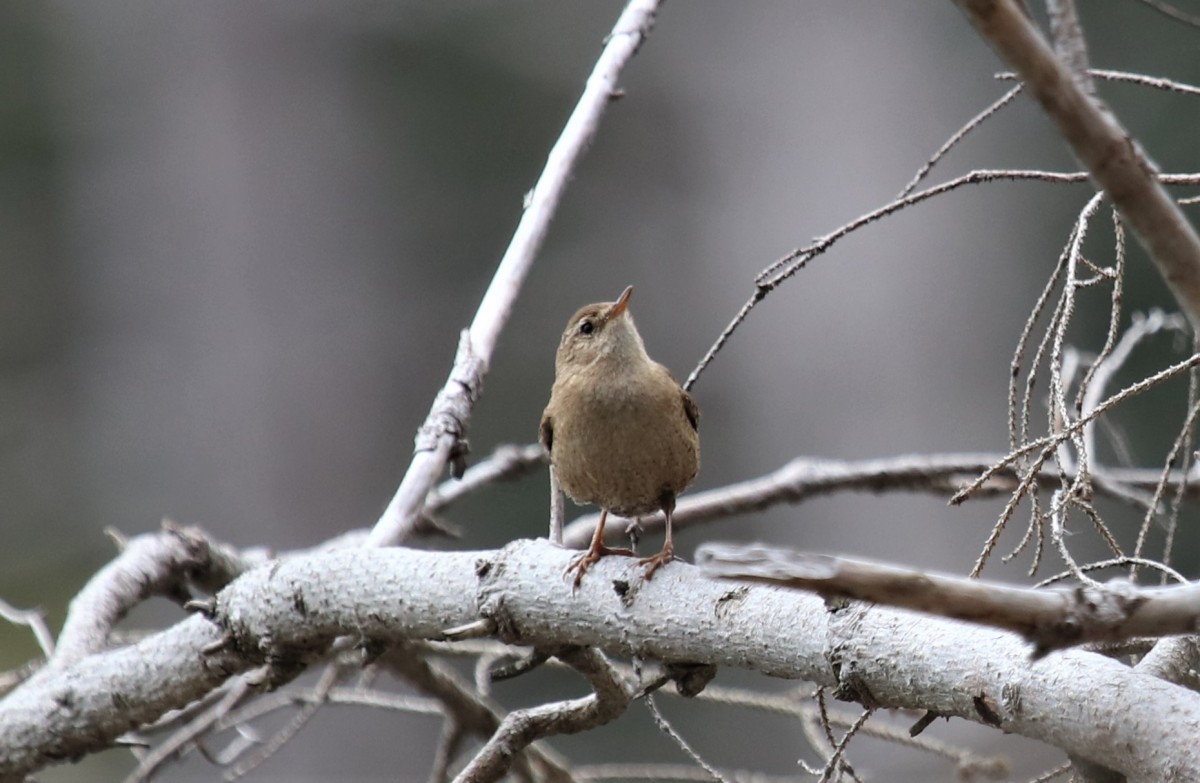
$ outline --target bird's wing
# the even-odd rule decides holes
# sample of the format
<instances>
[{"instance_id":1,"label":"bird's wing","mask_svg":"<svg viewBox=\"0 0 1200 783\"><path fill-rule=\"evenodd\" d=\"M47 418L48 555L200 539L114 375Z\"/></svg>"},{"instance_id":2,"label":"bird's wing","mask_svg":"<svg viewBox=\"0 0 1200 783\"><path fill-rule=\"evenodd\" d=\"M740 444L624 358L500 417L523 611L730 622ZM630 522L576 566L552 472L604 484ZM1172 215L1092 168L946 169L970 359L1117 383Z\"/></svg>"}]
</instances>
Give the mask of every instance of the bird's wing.
<instances>
[{"instance_id":1,"label":"bird's wing","mask_svg":"<svg viewBox=\"0 0 1200 783\"><path fill-rule=\"evenodd\" d=\"M553 430L552 419L548 413L544 413L540 423L539 432L539 440L548 452L552 450Z\"/></svg>"},{"instance_id":2,"label":"bird's wing","mask_svg":"<svg viewBox=\"0 0 1200 783\"><path fill-rule=\"evenodd\" d=\"M698 431L698 425L700 417L700 412L697 404L693 398L688 392L680 389L684 411L687 418L694 430Z\"/></svg>"}]
</instances>

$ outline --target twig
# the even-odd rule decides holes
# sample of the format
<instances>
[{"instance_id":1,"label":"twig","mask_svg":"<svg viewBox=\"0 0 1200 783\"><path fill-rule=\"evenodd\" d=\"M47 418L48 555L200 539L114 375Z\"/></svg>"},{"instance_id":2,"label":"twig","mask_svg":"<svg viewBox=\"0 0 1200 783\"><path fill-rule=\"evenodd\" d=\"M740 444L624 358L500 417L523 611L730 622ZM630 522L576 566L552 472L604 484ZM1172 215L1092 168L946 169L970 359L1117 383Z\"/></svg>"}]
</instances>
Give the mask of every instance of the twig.
<instances>
[{"instance_id":1,"label":"twig","mask_svg":"<svg viewBox=\"0 0 1200 783\"><path fill-rule=\"evenodd\" d=\"M609 722L625 711L634 693L634 687L618 673L599 651L592 648L577 648L559 657L586 676L594 689L594 693L586 697L513 711L506 716L494 734L456 779L460 783L477 783L499 779L506 771L517 753L536 740L550 735L581 732Z\"/></svg>"},{"instance_id":2,"label":"twig","mask_svg":"<svg viewBox=\"0 0 1200 783\"><path fill-rule=\"evenodd\" d=\"M1200 87L1193 85L1169 79L1158 77L1153 77L1142 74L1100 69L1092 69L1088 72L1093 76L1107 80L1125 82L1181 94L1195 96L1200 96Z\"/></svg>"},{"instance_id":3,"label":"twig","mask_svg":"<svg viewBox=\"0 0 1200 783\"><path fill-rule=\"evenodd\" d=\"M1018 84L970 120L944 143L917 172L897 196L902 198L910 194L916 187L930 172L937 163L955 146L959 143L972 131L1001 109L1010 103L1019 95L1022 89L1022 85Z\"/></svg>"},{"instance_id":4,"label":"twig","mask_svg":"<svg viewBox=\"0 0 1200 783\"><path fill-rule=\"evenodd\" d=\"M771 264L756 276L754 292L718 337L689 375L682 388L690 390L703 372L754 308L770 293L805 266L809 261L828 250L841 238L902 209L968 185L1002 181L1040 181L1060 184L1086 182L1086 174L1020 170L976 170L955 179L897 199L859 217L808 245L795 249Z\"/></svg>"},{"instance_id":5,"label":"twig","mask_svg":"<svg viewBox=\"0 0 1200 783\"><path fill-rule=\"evenodd\" d=\"M1126 556L1121 556L1107 560L1094 562L1081 566L1080 570L1087 572L1109 568L1132 568L1142 566L1160 571L1164 576L1174 579L1178 584L1185 585L1190 583L1184 576L1170 567L1149 559ZM1064 571L1046 578L1033 585L1034 589L1048 586L1075 576L1074 571Z\"/></svg>"},{"instance_id":6,"label":"twig","mask_svg":"<svg viewBox=\"0 0 1200 783\"><path fill-rule=\"evenodd\" d=\"M1052 454L1052 449L1046 448L1040 453L1010 496L984 544L970 572L972 578L980 575L994 549L998 544L1000 537L1019 504L1027 494L1032 495L1037 485L1036 477L1042 473L1045 464ZM1033 532L1037 534L1037 545L1034 556L1031 571L1036 568L1041 556L1043 540L1042 515L1036 501L1032 510L1030 526L1022 540L1008 557L1013 558L1025 547Z\"/></svg>"},{"instance_id":7,"label":"twig","mask_svg":"<svg viewBox=\"0 0 1200 783\"><path fill-rule=\"evenodd\" d=\"M1006 468L1025 455L1039 449L1044 450L1048 447L1053 450L1056 445L1066 438L1071 437L1074 432L1117 405L1154 387L1178 373L1200 365L1200 352L1184 360L1132 384L1116 394L1109 397L1089 414L1082 416L1061 431L1029 442L1015 450L983 473L976 479L957 493L950 501L954 506L963 502L992 478L999 471Z\"/></svg>"},{"instance_id":8,"label":"twig","mask_svg":"<svg viewBox=\"0 0 1200 783\"><path fill-rule=\"evenodd\" d=\"M1066 544L1068 510L1073 504L1071 493L1067 490L1060 488L1055 491L1048 516L1050 520L1051 541L1057 549L1061 558L1067 566L1073 577L1083 584L1095 588L1100 586L1086 575L1075 560ZM1116 555L1123 555L1118 548Z\"/></svg>"},{"instance_id":9,"label":"twig","mask_svg":"<svg viewBox=\"0 0 1200 783\"><path fill-rule=\"evenodd\" d=\"M54 653L54 638L45 621L43 613L38 609L26 610L18 609L0 598L0 618L15 625L23 625L29 627L46 658L50 659Z\"/></svg>"},{"instance_id":10,"label":"twig","mask_svg":"<svg viewBox=\"0 0 1200 783\"><path fill-rule=\"evenodd\" d=\"M683 783L708 783L713 777L704 769L693 766L678 764L648 764L610 764L578 765L573 768L576 778L582 781L631 780L643 780L658 783L665 781L679 781ZM795 776L773 776L754 771L728 771L723 774L733 783L795 783Z\"/></svg>"},{"instance_id":11,"label":"twig","mask_svg":"<svg viewBox=\"0 0 1200 783\"><path fill-rule=\"evenodd\" d=\"M391 648L379 662L419 691L438 700L442 705L448 721L459 730L481 738L491 737L500 726L505 713L497 703L478 693L451 668L426 659L417 645L404 643ZM528 777L531 765L535 765L541 777L556 780L570 780L566 761L545 749L532 745L513 760L519 772Z\"/></svg>"},{"instance_id":12,"label":"twig","mask_svg":"<svg viewBox=\"0 0 1200 783\"><path fill-rule=\"evenodd\" d=\"M1164 470L1165 474L1178 463L1183 477L1183 483L1177 486L1171 504L1171 511L1168 519L1165 539L1163 547L1163 565L1170 565L1184 496L1190 476L1192 465L1194 438L1197 416L1200 412L1200 372L1194 367L1189 373L1188 403L1189 414L1177 439L1179 457L1169 456ZM1193 336L1193 350L1200 351L1200 336Z\"/></svg>"},{"instance_id":13,"label":"twig","mask_svg":"<svg viewBox=\"0 0 1200 783\"><path fill-rule=\"evenodd\" d=\"M293 714L284 726L277 731L267 742L261 745L256 753L233 766L224 773L223 780L230 781L243 777L263 763L276 753L300 731L326 702L342 671L335 663L325 668L316 684L311 688L309 697L304 703L301 709Z\"/></svg>"},{"instance_id":14,"label":"twig","mask_svg":"<svg viewBox=\"0 0 1200 783\"><path fill-rule=\"evenodd\" d=\"M832 754L826 764L818 783L827 783L837 769L843 765L842 759L849 742L858 732L873 713L872 709L863 710L861 715L834 746Z\"/></svg>"},{"instance_id":15,"label":"twig","mask_svg":"<svg viewBox=\"0 0 1200 783\"><path fill-rule=\"evenodd\" d=\"M548 459L544 448L539 444L518 445L505 444L496 447L491 456L469 467L460 479L446 481L431 490L425 501L425 510L429 513L440 511L482 488L497 482L513 479L524 475L547 463Z\"/></svg>"},{"instance_id":16,"label":"twig","mask_svg":"<svg viewBox=\"0 0 1200 783\"><path fill-rule=\"evenodd\" d=\"M251 691L247 677L242 676L235 679L222 697L154 748L140 760L137 768L125 778L125 783L137 783L151 779L163 764L179 755L192 743L230 713Z\"/></svg>"},{"instance_id":17,"label":"twig","mask_svg":"<svg viewBox=\"0 0 1200 783\"><path fill-rule=\"evenodd\" d=\"M1069 761L1030 780L1029 783L1049 783L1054 780L1069 774L1072 772L1073 766Z\"/></svg>"},{"instance_id":18,"label":"twig","mask_svg":"<svg viewBox=\"0 0 1200 783\"><path fill-rule=\"evenodd\" d=\"M1131 349L1123 344L1128 332L1118 341L1124 285L1126 253L1125 235L1119 213L1113 210L1115 265L1112 275L1113 285L1110 300L1110 316L1104 344L1078 386L1075 401L1075 415L1080 416L1090 411L1100 399L1107 387L1109 380L1123 361L1125 357L1115 357L1114 353L1120 347L1126 357ZM1083 448L1094 459L1098 459L1094 435L1094 425L1083 429ZM1139 319L1135 314L1134 325L1139 324Z\"/></svg>"},{"instance_id":19,"label":"twig","mask_svg":"<svg viewBox=\"0 0 1200 783\"><path fill-rule=\"evenodd\" d=\"M1189 410L1183 425L1167 455L1164 466L1164 474L1172 470L1179 461L1181 452L1186 452L1186 448L1191 440L1197 418L1200 413L1200 401L1196 401L1195 380L1191 382ZM1135 557L1143 554L1145 541L1153 519L1158 514L1158 507L1166 488L1161 482L1156 488L1155 493L1139 531L1134 552ZM1169 565L1171 558L1171 547L1174 537L1174 522L1167 529L1167 540L1164 548L1163 565ZM1183 474L1186 480L1187 463L1185 458ZM1131 574L1131 578L1135 577L1136 569ZM1177 513L1178 501L1174 507ZM1173 512L1172 521L1177 516Z\"/></svg>"},{"instance_id":20,"label":"twig","mask_svg":"<svg viewBox=\"0 0 1200 783\"><path fill-rule=\"evenodd\" d=\"M1141 0L1139 1L1158 12L1172 19L1183 23L1194 28L1200 28L1200 18L1182 11L1164 0Z\"/></svg>"},{"instance_id":21,"label":"twig","mask_svg":"<svg viewBox=\"0 0 1200 783\"><path fill-rule=\"evenodd\" d=\"M1008 395L1009 449L1014 450L1027 440L1031 395L1041 358L1043 348L1039 347L1037 354L1029 366L1022 405L1018 405L1018 379L1034 328L1066 271L1069 254L1079 225L1077 221L1048 281L1043 288L1023 326L1010 365L1010 375ZM1057 318L1057 308L1051 322Z\"/></svg>"},{"instance_id":22,"label":"twig","mask_svg":"<svg viewBox=\"0 0 1200 783\"><path fill-rule=\"evenodd\" d=\"M390 693L379 690L356 687L336 686L322 697L325 703L359 706L401 713L435 716L444 716L445 710L437 700ZM302 688L294 686L265 694L224 717L215 725L214 730L219 732L247 724L261 717L299 704L303 705L319 698L310 686Z\"/></svg>"},{"instance_id":23,"label":"twig","mask_svg":"<svg viewBox=\"0 0 1200 783\"><path fill-rule=\"evenodd\" d=\"M1135 314L1129 326L1107 355L1102 354L1089 372L1086 383L1080 389L1082 396L1077 408L1082 416L1090 415L1100 403L1116 373L1123 367L1138 344L1146 338L1165 330L1186 331L1186 320L1176 314L1169 315L1155 308L1145 315ZM1095 444L1094 424L1089 424L1083 429L1085 444L1094 454Z\"/></svg>"},{"instance_id":24,"label":"twig","mask_svg":"<svg viewBox=\"0 0 1200 783\"><path fill-rule=\"evenodd\" d=\"M841 238L902 209L968 185L1006 181L1038 181L1059 184L1081 183L1089 180L1085 172L1072 173L1025 170L976 170L955 179L897 199L859 217L808 245L795 249L771 264L756 276L754 292L717 338L689 375L682 387L686 390L691 390L699 377L757 305L781 284L801 270L811 260L827 251ZM1199 178L1193 174L1156 175L1163 184L1195 184Z\"/></svg>"},{"instance_id":25,"label":"twig","mask_svg":"<svg viewBox=\"0 0 1200 783\"><path fill-rule=\"evenodd\" d=\"M952 761L960 768L973 768L999 771L1007 768L1006 762L1000 757L980 757L970 750L951 746L925 736L912 736L907 729L876 721L861 728L860 733L892 744L911 748ZM703 701L764 711L800 719L803 725L819 719L817 706L806 702L814 697L805 695L803 703L793 694L762 693L710 684L696 699ZM834 727L849 728L857 719L844 711L828 711L822 722ZM820 743L812 742L814 749L819 750ZM819 698L819 687L815 696Z\"/></svg>"},{"instance_id":26,"label":"twig","mask_svg":"<svg viewBox=\"0 0 1200 783\"><path fill-rule=\"evenodd\" d=\"M1090 76L1103 80L1129 83L1182 94L1195 96L1200 95L1200 87L1169 79L1148 76L1144 74L1092 68L1087 71ZM1018 76L1011 72L1002 72L995 75L998 80L1007 81L1018 80Z\"/></svg>"},{"instance_id":27,"label":"twig","mask_svg":"<svg viewBox=\"0 0 1200 783\"><path fill-rule=\"evenodd\" d=\"M410 535L427 495L448 462L465 458L465 431L500 334L511 313L522 284L547 233L549 225L576 164L598 128L600 117L616 92L618 75L649 33L659 4L658 0L631 0L617 21L592 72L581 97L549 155L545 168L527 199L523 215L469 328L464 332L450 377L437 397L418 435L415 455L397 491L368 538L369 547L395 544Z\"/></svg>"},{"instance_id":28,"label":"twig","mask_svg":"<svg viewBox=\"0 0 1200 783\"><path fill-rule=\"evenodd\" d=\"M643 699L656 726L665 734L690 758L702 769L708 774L710 780L714 780L720 783L731 783L725 776L703 758L679 733L666 719L662 714L654 700L653 694L647 693Z\"/></svg>"},{"instance_id":29,"label":"twig","mask_svg":"<svg viewBox=\"0 0 1200 783\"><path fill-rule=\"evenodd\" d=\"M1068 255L1067 278L1062 295L1058 319L1052 330L1053 338L1049 360L1051 396L1048 431L1054 432L1070 423L1072 411L1067 407L1065 385L1061 376L1067 329L1071 321L1076 301L1076 293L1081 286L1078 276L1078 268L1082 255L1082 245L1093 217L1102 203L1102 194L1096 193L1088 202L1081 213L1073 236ZM1067 482L1064 472L1062 490L1064 503L1068 502L1087 484L1089 456L1085 448L1081 433L1076 430L1068 439L1060 440L1058 452L1059 467L1065 469L1069 463L1070 455L1066 448L1068 441L1075 447L1076 473L1074 480ZM1069 0L1058 0L1066 5Z\"/></svg>"}]
</instances>

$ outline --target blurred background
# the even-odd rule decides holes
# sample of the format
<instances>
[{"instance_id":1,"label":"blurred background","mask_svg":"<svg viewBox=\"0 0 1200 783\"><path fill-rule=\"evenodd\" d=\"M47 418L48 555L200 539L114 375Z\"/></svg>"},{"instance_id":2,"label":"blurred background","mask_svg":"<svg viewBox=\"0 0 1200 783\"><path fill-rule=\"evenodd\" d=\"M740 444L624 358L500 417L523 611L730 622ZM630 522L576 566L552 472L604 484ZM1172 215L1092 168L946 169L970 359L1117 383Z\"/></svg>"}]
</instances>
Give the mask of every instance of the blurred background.
<instances>
[{"instance_id":1,"label":"blurred background","mask_svg":"<svg viewBox=\"0 0 1200 783\"><path fill-rule=\"evenodd\" d=\"M449 370L459 330L469 322L536 178L623 4L607 0L426 3L307 0L135 2L0 4L0 597L20 607L42 606L57 630L71 596L115 553L104 528L141 534L168 517L240 546L308 547L379 517L409 461L413 435ZM533 442L553 376L553 355L562 326L576 307L636 287L631 306L651 354L684 378L753 290L753 275L781 255L892 199L942 142L1009 87L992 79L1002 67L951 3L904 2L667 3L652 36L620 79L628 95L612 106L572 183L498 350L469 434L477 457L499 444ZM764 301L693 389L704 413L701 489L756 476L800 455L847 458L1005 449L1008 364L1023 323L1090 191L1085 185L999 184L964 190L910 209L850 236ZM685 558L701 540L750 539L964 573L973 561L1003 501L947 509L943 498L838 496L687 531L678 541ZM424 780L439 729L435 720L328 707L304 732L250 780ZM1135 2L1081 4L1094 64L1200 83L1199 33ZM935 172L935 181L978 168L1076 169L1054 131L1024 96L977 132ZM663 707L712 763L796 775L796 725L754 713L754 738L729 739L730 716L674 703ZM1101 93L1165 171L1195 171L1198 99L1103 83ZM468 549L544 534L546 485L543 471L452 509ZM681 755L638 708L601 731L550 743L579 761L681 761ZM1178 384L1118 415L1137 464L1160 465L1186 404ZM949 763L864 740L853 759L860 771L888 781L953 779ZM1011 755L1019 777L1058 763L1056 753L957 721L933 726L930 736ZM42 781L117 779L132 767L128 754L113 751L44 772ZM1124 300L1129 310L1175 305L1137 248ZM1075 334L1081 348L1101 346L1108 292L1083 300ZM37 654L29 632L0 624L0 668L13 668ZM1160 339L1129 368L1129 380L1180 356L1170 340ZM214 780L214 768L197 759L169 769L165 780ZM1028 557L988 568L993 578L1023 581ZM724 670L718 679L772 690L791 685ZM496 692L509 705L531 700L526 682ZM577 678L548 676L547 688L583 693ZM180 616L164 603L156 622Z\"/></svg>"}]
</instances>

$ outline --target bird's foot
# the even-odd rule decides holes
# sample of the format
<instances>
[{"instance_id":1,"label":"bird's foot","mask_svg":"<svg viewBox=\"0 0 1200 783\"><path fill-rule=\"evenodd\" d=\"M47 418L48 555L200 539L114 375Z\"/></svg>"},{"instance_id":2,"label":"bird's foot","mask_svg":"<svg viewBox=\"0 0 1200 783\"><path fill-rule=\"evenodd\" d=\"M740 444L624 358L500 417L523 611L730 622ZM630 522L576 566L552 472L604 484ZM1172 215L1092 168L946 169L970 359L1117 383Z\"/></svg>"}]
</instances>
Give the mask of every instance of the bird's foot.
<instances>
[{"instance_id":1,"label":"bird's foot","mask_svg":"<svg viewBox=\"0 0 1200 783\"><path fill-rule=\"evenodd\" d=\"M620 548L611 548L604 546L591 548L573 558L566 570L567 575L575 572L573 583L573 592L578 590L580 584L584 574L590 567L604 557L612 555L627 556L631 557L636 554L630 549Z\"/></svg>"},{"instance_id":2,"label":"bird's foot","mask_svg":"<svg viewBox=\"0 0 1200 783\"><path fill-rule=\"evenodd\" d=\"M638 565L644 565L648 566L644 576L647 581L651 579L654 573L665 564L677 559L674 554L673 546L667 543L660 552L655 555L644 558L640 558L637 562Z\"/></svg>"}]
</instances>

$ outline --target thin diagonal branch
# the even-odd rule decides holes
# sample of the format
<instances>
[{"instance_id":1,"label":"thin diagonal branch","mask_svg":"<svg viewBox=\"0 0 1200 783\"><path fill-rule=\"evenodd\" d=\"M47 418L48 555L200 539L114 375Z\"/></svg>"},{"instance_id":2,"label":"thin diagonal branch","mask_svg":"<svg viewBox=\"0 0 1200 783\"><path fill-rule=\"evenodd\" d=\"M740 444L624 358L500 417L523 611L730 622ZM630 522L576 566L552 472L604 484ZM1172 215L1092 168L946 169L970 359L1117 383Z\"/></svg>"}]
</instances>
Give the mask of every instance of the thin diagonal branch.
<instances>
[{"instance_id":1,"label":"thin diagonal branch","mask_svg":"<svg viewBox=\"0 0 1200 783\"><path fill-rule=\"evenodd\" d=\"M1120 212L1146 249L1194 326L1200 325L1200 237L1156 178L1156 167L1106 108L1080 88L1071 74L1055 56L1032 23L1013 0L956 0L979 32L1022 78L1029 90L1055 124L1077 158Z\"/></svg>"},{"instance_id":2,"label":"thin diagonal branch","mask_svg":"<svg viewBox=\"0 0 1200 783\"><path fill-rule=\"evenodd\" d=\"M417 437L416 453L397 491L367 540L369 547L395 544L410 534L428 494L449 461L460 463L465 456L465 432L500 334L511 313L522 284L543 241L574 167L598 128L599 120L616 91L618 75L649 33L659 4L658 0L631 0L615 25L577 105L548 156L546 166L527 199L525 211L469 328L464 332L450 377L435 401Z\"/></svg>"}]
</instances>

